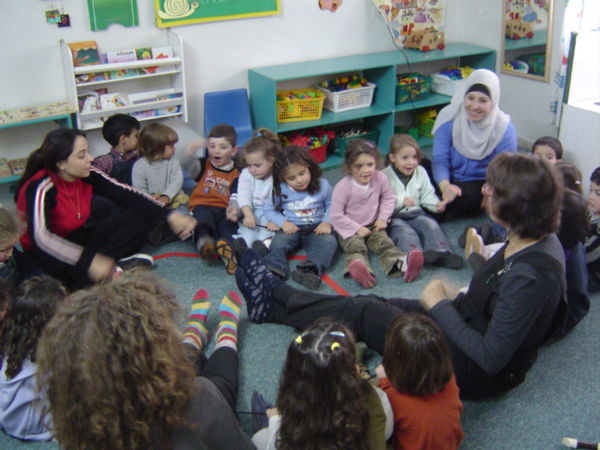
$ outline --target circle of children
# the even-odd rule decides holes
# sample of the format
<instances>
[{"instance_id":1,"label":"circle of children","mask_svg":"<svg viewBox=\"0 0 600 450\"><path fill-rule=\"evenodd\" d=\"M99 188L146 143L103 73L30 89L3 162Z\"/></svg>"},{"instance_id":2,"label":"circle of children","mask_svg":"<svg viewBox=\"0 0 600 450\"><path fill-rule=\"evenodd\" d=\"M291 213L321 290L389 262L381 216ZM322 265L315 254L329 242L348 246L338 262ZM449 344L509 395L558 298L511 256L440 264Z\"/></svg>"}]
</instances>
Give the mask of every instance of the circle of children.
<instances>
[{"instance_id":1,"label":"circle of children","mask_svg":"<svg viewBox=\"0 0 600 450\"><path fill-rule=\"evenodd\" d=\"M383 170L379 171L380 151L374 143L358 139L349 143L344 165L347 175L332 187L304 148L282 146L277 136L263 128L237 153L235 129L227 125L214 126L207 138L190 142L180 159L174 157L177 132L155 122L141 129L138 120L120 113L106 120L102 133L113 149L92 161L83 132L69 129L52 130L30 158L16 193L17 216L0 208L0 298L2 305L0 400L0 425L7 434L24 440L58 440L64 448L350 449L417 448L455 449L463 440L461 398L485 397L506 391L522 382L540 346L567 333L588 311L588 270L594 283L600 277L600 168L593 171L588 202L582 197L580 170L563 160L560 141L545 136L534 143L531 156L516 152L516 132L508 116L498 109L499 81L492 72L477 70L441 114L434 129L433 172L436 188L422 164L419 144L407 134L392 137ZM232 290L221 300L213 354L208 359L202 352L208 341L207 318L211 304L204 289L195 294L185 332L176 327L177 299L151 271L129 269L152 266L152 256L136 253L146 242L160 243L190 237L203 259L221 259L243 293L251 322L276 322L299 328L300 334L290 343L274 408L257 391L252 397L254 435L251 439L241 429L235 410L238 385L237 329L243 300ZM426 264L462 269L464 259L453 252L436 219L449 220L469 210L482 208L492 220L468 229L463 236L466 256L474 271L470 286L460 291L439 280L429 281L419 300L386 299L370 295L347 297L321 294L316 291L339 246L344 254L344 274L366 290L378 283L369 263L369 253L377 254L386 275L412 282ZM383 354L375 385L359 376L356 340ZM291 270L291 278L308 290L296 289L285 283L290 271L287 256L301 248L308 255ZM182 166L197 183L189 195L184 194Z\"/></svg>"}]
</instances>

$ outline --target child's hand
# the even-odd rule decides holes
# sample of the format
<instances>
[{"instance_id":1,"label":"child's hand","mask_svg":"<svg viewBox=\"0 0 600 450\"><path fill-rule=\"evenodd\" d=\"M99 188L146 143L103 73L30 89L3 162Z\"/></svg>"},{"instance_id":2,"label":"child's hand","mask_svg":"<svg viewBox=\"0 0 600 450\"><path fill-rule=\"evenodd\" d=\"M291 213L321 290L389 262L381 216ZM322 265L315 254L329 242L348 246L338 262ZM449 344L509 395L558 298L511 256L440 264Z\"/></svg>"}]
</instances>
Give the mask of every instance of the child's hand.
<instances>
[{"instance_id":1,"label":"child's hand","mask_svg":"<svg viewBox=\"0 0 600 450\"><path fill-rule=\"evenodd\" d=\"M374 224L374 231L382 231L386 229L387 227L387 221L386 221L382 219L377 219Z\"/></svg>"},{"instance_id":2,"label":"child's hand","mask_svg":"<svg viewBox=\"0 0 600 450\"><path fill-rule=\"evenodd\" d=\"M387 378L387 375L385 370L382 364L380 364L375 368L375 372L378 379Z\"/></svg>"},{"instance_id":3,"label":"child's hand","mask_svg":"<svg viewBox=\"0 0 600 450\"><path fill-rule=\"evenodd\" d=\"M279 415L278 409L276 407L274 408L268 408L266 411L266 415L269 419L272 417Z\"/></svg>"},{"instance_id":4,"label":"child's hand","mask_svg":"<svg viewBox=\"0 0 600 450\"><path fill-rule=\"evenodd\" d=\"M167 205L170 201L170 198L166 195L163 194L155 196L156 200L163 204L163 206Z\"/></svg>"},{"instance_id":5,"label":"child's hand","mask_svg":"<svg viewBox=\"0 0 600 450\"><path fill-rule=\"evenodd\" d=\"M236 222L238 221L239 216L239 212L235 205L231 204L229 204L226 209L226 217L229 221Z\"/></svg>"},{"instance_id":6,"label":"child's hand","mask_svg":"<svg viewBox=\"0 0 600 450\"><path fill-rule=\"evenodd\" d=\"M256 219L253 213L249 213L245 214L243 220L243 225L251 229L255 229L257 224Z\"/></svg>"},{"instance_id":7,"label":"child's hand","mask_svg":"<svg viewBox=\"0 0 600 450\"><path fill-rule=\"evenodd\" d=\"M280 230L280 227L274 223L269 221L266 226L267 230L270 231L275 232Z\"/></svg>"},{"instance_id":8,"label":"child's hand","mask_svg":"<svg viewBox=\"0 0 600 450\"><path fill-rule=\"evenodd\" d=\"M197 225L197 220L193 216L185 214L177 213L172 213L167 217L167 221L172 231L182 240L189 238Z\"/></svg>"},{"instance_id":9,"label":"child's hand","mask_svg":"<svg viewBox=\"0 0 600 450\"><path fill-rule=\"evenodd\" d=\"M361 226L355 234L362 238L365 238L371 234L371 232L367 227Z\"/></svg>"},{"instance_id":10,"label":"child's hand","mask_svg":"<svg viewBox=\"0 0 600 450\"><path fill-rule=\"evenodd\" d=\"M285 221L282 227L282 231L286 234L292 234L296 233L299 229L300 228L291 222L287 221Z\"/></svg>"},{"instance_id":11,"label":"child's hand","mask_svg":"<svg viewBox=\"0 0 600 450\"><path fill-rule=\"evenodd\" d=\"M206 148L207 144L207 140L201 137L199 137L189 142L185 149L184 150L184 155L188 157L192 157L196 155L196 153L199 149Z\"/></svg>"},{"instance_id":12,"label":"child's hand","mask_svg":"<svg viewBox=\"0 0 600 450\"><path fill-rule=\"evenodd\" d=\"M317 235L331 234L332 230L331 224L327 222L322 222L312 231Z\"/></svg>"},{"instance_id":13,"label":"child's hand","mask_svg":"<svg viewBox=\"0 0 600 450\"><path fill-rule=\"evenodd\" d=\"M414 199L410 197L405 197L403 201L403 205L406 207L416 206L415 205L416 203Z\"/></svg>"},{"instance_id":14,"label":"child's hand","mask_svg":"<svg viewBox=\"0 0 600 450\"><path fill-rule=\"evenodd\" d=\"M444 211L446 206L446 202L442 201L440 202L439 202L435 205L436 211L436 212L440 213Z\"/></svg>"}]
</instances>

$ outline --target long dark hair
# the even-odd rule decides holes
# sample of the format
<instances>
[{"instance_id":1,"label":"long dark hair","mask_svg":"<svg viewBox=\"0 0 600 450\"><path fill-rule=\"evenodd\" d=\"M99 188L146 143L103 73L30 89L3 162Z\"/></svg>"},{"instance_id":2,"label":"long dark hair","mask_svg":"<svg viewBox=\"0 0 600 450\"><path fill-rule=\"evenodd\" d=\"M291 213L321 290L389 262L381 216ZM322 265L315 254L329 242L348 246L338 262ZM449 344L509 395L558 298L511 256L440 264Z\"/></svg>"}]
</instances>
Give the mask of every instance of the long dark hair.
<instances>
[{"instance_id":1,"label":"long dark hair","mask_svg":"<svg viewBox=\"0 0 600 450\"><path fill-rule=\"evenodd\" d=\"M274 200L281 196L281 189L280 184L285 182L285 171L291 164L296 164L307 167L311 176L311 180L307 188L307 192L312 195L318 192L320 188L320 179L322 175L322 171L318 164L311 158L307 150L301 147L295 146L287 146L278 154L273 165L273 196Z\"/></svg>"},{"instance_id":2,"label":"long dark hair","mask_svg":"<svg viewBox=\"0 0 600 450\"><path fill-rule=\"evenodd\" d=\"M57 305L66 295L66 291L60 282L48 276L44 275L30 278L22 283L17 290L16 294L9 307L5 321L2 328L0 344L0 358L6 358L5 374L7 379L11 379L19 373L25 359L29 359L34 363L39 339L45 326L53 316Z\"/></svg>"},{"instance_id":3,"label":"long dark hair","mask_svg":"<svg viewBox=\"0 0 600 450\"><path fill-rule=\"evenodd\" d=\"M80 130L65 128L59 128L48 133L45 137L41 147L33 151L28 157L24 173L17 183L14 197L15 201L22 186L41 169L45 169L51 171L56 172L58 163L67 159L72 153L75 141L78 136L85 137L85 133Z\"/></svg>"},{"instance_id":4,"label":"long dark hair","mask_svg":"<svg viewBox=\"0 0 600 450\"><path fill-rule=\"evenodd\" d=\"M282 417L277 449L364 449L368 447L367 439L368 413L366 405L366 398L369 387L368 382L360 378L356 365L354 339L350 330L342 324L328 320L323 320L313 325L297 337L289 346L280 384L277 405Z\"/></svg>"}]
</instances>

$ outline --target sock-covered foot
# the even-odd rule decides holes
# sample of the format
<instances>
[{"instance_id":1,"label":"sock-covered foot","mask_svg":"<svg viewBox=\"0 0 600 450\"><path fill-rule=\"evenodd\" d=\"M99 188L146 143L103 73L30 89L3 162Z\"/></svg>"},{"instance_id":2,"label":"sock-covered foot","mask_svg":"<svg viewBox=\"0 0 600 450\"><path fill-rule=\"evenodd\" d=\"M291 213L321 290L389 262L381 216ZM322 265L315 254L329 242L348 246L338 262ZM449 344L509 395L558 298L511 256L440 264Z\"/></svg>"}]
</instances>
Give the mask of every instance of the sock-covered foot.
<instances>
[{"instance_id":1,"label":"sock-covered foot","mask_svg":"<svg viewBox=\"0 0 600 450\"><path fill-rule=\"evenodd\" d=\"M225 265L228 274L234 274L237 267L236 263L233 249L230 243L225 239L220 238L216 242L216 249L217 253L222 259Z\"/></svg>"},{"instance_id":2,"label":"sock-covered foot","mask_svg":"<svg viewBox=\"0 0 600 450\"><path fill-rule=\"evenodd\" d=\"M271 294L271 291L264 291L248 279L247 275L241 267L238 267L235 274L238 287L245 299L249 318L252 322L259 323L270 321L274 300Z\"/></svg>"},{"instance_id":3,"label":"sock-covered foot","mask_svg":"<svg viewBox=\"0 0 600 450\"><path fill-rule=\"evenodd\" d=\"M200 289L195 295L192 300L191 311L184 334L183 342L192 345L200 351L207 344L208 340L207 318L211 305L207 293L204 289Z\"/></svg>"},{"instance_id":4,"label":"sock-covered foot","mask_svg":"<svg viewBox=\"0 0 600 450\"><path fill-rule=\"evenodd\" d=\"M254 249L248 249L240 260L240 264L243 268L246 275L252 282L257 287L270 294L274 288L283 282L283 281L271 272L263 262L262 259Z\"/></svg>"},{"instance_id":5,"label":"sock-covered foot","mask_svg":"<svg viewBox=\"0 0 600 450\"><path fill-rule=\"evenodd\" d=\"M411 282L415 280L418 276L423 265L424 260L423 253L419 250L411 250L406 256L405 260L402 263L402 269L404 273L404 278L403 276L405 282Z\"/></svg>"},{"instance_id":6,"label":"sock-covered foot","mask_svg":"<svg viewBox=\"0 0 600 450\"><path fill-rule=\"evenodd\" d=\"M374 276L364 262L358 260L354 260L349 263L348 268L350 275L363 287L368 289L374 287L376 284L376 280Z\"/></svg>"},{"instance_id":7,"label":"sock-covered foot","mask_svg":"<svg viewBox=\"0 0 600 450\"><path fill-rule=\"evenodd\" d=\"M233 291L229 291L227 295L224 296L219 307L219 311L220 321L215 335L216 343L215 349L226 345L237 350L237 332L242 302L238 294Z\"/></svg>"}]
</instances>

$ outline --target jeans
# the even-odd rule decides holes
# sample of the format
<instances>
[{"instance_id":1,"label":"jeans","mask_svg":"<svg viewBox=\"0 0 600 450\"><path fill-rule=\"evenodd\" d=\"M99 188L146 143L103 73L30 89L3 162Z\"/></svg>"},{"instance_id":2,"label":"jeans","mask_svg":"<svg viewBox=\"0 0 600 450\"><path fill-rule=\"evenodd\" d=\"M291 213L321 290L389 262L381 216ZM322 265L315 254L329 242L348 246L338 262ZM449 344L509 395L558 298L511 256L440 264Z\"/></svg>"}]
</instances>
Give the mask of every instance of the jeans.
<instances>
[{"instance_id":1,"label":"jeans","mask_svg":"<svg viewBox=\"0 0 600 450\"><path fill-rule=\"evenodd\" d=\"M388 228L388 232L395 245L406 254L412 250L433 250L439 252L450 252L452 251L442 230L437 221L423 212L416 211L408 213L401 213L394 216Z\"/></svg>"},{"instance_id":2,"label":"jeans","mask_svg":"<svg viewBox=\"0 0 600 450\"><path fill-rule=\"evenodd\" d=\"M264 258L265 265L272 271L286 279L288 275L288 270L287 255L300 247L305 250L307 254L307 259L299 263L296 267L300 270L307 269L315 273L320 276L324 271L324 269L330 266L338 246L337 241L333 234L316 235L313 231L319 224L316 224L299 226L299 231L293 234L286 234L281 231L277 232L272 240L269 253Z\"/></svg>"}]
</instances>

